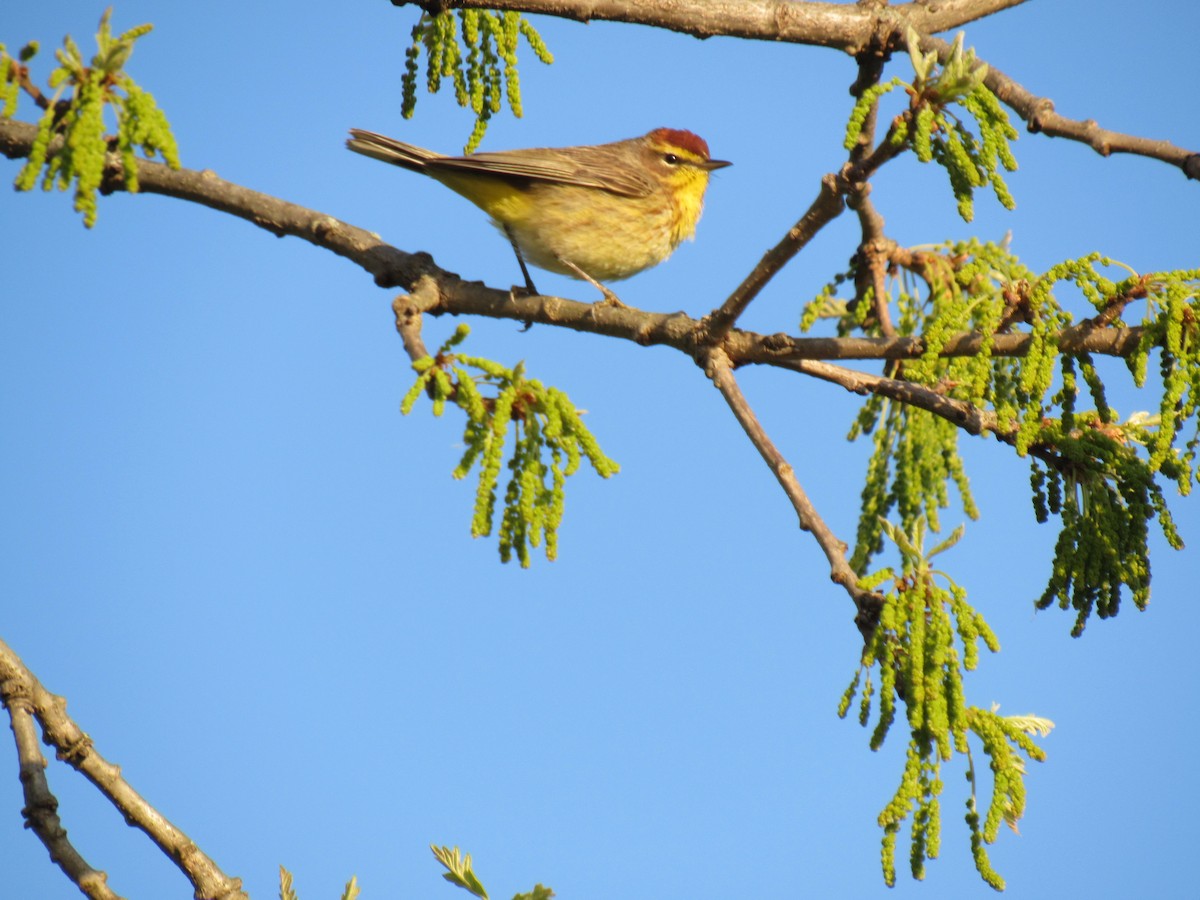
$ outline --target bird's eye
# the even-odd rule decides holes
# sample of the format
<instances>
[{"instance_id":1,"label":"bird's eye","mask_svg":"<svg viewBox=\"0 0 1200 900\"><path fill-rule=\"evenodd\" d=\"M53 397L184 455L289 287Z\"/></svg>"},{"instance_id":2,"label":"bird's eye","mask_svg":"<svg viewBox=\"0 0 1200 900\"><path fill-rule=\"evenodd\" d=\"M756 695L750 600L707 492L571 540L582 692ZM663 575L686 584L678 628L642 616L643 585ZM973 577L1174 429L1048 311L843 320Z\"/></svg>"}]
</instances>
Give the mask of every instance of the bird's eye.
<instances>
[{"instance_id":1,"label":"bird's eye","mask_svg":"<svg viewBox=\"0 0 1200 900\"><path fill-rule=\"evenodd\" d=\"M675 166L681 163L681 158L672 153L665 153L663 157L664 162L671 166Z\"/></svg>"}]
</instances>

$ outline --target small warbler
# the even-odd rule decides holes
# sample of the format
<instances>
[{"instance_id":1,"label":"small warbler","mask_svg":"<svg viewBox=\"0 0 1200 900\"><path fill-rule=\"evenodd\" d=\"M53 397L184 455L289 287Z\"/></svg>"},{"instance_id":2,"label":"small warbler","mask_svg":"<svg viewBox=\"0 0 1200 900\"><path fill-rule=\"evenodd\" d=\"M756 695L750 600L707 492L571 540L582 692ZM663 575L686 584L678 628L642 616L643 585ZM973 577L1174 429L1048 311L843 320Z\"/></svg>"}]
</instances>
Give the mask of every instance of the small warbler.
<instances>
[{"instance_id":1,"label":"small warbler","mask_svg":"<svg viewBox=\"0 0 1200 900\"><path fill-rule=\"evenodd\" d=\"M486 152L465 156L446 156L365 130L351 129L347 147L356 153L426 174L470 200L486 212L512 243L529 293L537 294L525 263L587 281L599 289L609 303L621 305L617 296L600 282L624 279L664 261L685 238L693 238L711 171L730 165L727 161L710 159L706 141L689 131L661 127L641 137L602 145Z\"/></svg>"}]
</instances>

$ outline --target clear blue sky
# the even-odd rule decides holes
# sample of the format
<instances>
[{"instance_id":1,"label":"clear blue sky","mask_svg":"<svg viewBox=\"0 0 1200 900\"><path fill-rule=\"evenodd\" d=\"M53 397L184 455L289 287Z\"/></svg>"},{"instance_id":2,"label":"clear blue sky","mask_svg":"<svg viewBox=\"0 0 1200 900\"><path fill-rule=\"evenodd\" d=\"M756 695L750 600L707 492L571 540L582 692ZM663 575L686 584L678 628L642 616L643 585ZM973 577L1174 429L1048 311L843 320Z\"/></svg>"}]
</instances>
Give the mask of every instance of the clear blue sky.
<instances>
[{"instance_id":1,"label":"clear blue sky","mask_svg":"<svg viewBox=\"0 0 1200 900\"><path fill-rule=\"evenodd\" d=\"M277 864L289 866L305 899L332 898L355 872L368 899L455 897L426 845L460 844L496 899L545 882L566 899L883 896L875 818L900 778L903 734L872 754L863 730L833 714L860 651L850 609L765 467L701 372L676 353L508 322L473 322L469 350L513 363L568 392L623 472L608 483L584 473L572 484L558 563L502 568L492 541L469 539L470 485L452 481L462 423L397 411L412 375L391 321L390 296L345 260L198 206L155 196L103 198L97 229L85 231L66 196L0 194L3 324L0 330L0 589L4 636L137 788L259 898L275 897ZM1195 499L1172 502L1189 550L1177 555L1155 538L1153 602L1069 639L1070 615L1034 612L1056 532L1032 520L1025 464L995 442L967 441L968 468L985 518L944 561L992 623L1005 648L967 682L972 701L1054 719L1046 764L1031 766L1028 816L990 851L1014 898L1193 896L1196 771L1194 624L1200 517ZM471 121L447 96L422 97L414 121L399 118L399 78L415 10L374 3L216 3L118 3L116 28L154 21L130 67L173 119L184 163L375 230L402 249L430 251L441 266L498 287L520 281L509 249L473 207L431 182L344 151L346 128L365 127L448 152L463 146ZM524 63L525 120L497 117L485 148L591 143L637 135L659 125L694 129L735 166L716 175L696 243L619 289L630 305L699 315L716 305L815 197L820 175L837 167L854 63L832 51L539 19L557 64ZM1022 133L1013 214L981 196L974 226L958 221L942 171L903 158L880 175L874 195L893 238L912 244L1011 231L1013 247L1033 269L1099 249L1143 271L1198 264L1200 187L1164 165ZM1200 150L1194 58L1198 7L1162 0L1137 7L1066 1L1028 5L968 29L968 44L1066 114ZM834 529L851 536L866 447L843 442L855 405L845 392L780 372L745 371L744 389ZM129 898L190 897L186 881L75 774L52 762L50 780L75 845ZM0 897L51 900L78 896L21 823L15 753L0 743ZM761 296L744 323L761 331L794 331L800 307L854 251L854 222L843 216ZM988 897L969 860L959 763L948 768L943 850L922 885L902 874L892 897ZM34 37L49 51L67 31L88 47L102 3L8 2L0 33L10 49ZM590 287L541 273L541 290L592 300ZM1113 388L1122 415L1155 404ZM431 320L426 339L437 344L457 322Z\"/></svg>"}]
</instances>

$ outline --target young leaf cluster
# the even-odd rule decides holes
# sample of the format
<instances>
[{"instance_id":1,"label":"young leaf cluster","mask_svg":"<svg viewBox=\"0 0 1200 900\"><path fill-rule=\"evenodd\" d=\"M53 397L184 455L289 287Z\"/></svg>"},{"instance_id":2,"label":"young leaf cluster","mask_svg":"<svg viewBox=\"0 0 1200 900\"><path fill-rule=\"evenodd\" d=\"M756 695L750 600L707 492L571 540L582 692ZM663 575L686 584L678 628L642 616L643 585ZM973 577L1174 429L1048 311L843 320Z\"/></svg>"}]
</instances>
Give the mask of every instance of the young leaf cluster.
<instances>
[{"instance_id":1,"label":"young leaf cluster","mask_svg":"<svg viewBox=\"0 0 1200 900\"><path fill-rule=\"evenodd\" d=\"M1141 388L1145 383L1149 354L1156 347L1160 354L1159 372L1163 387L1156 427L1137 439L1147 447L1151 471L1162 471L1177 482L1180 492L1186 496L1196 476L1195 461L1200 439L1200 330L1200 268L1140 276L1135 275L1120 284L1113 285L1108 298L1145 295L1148 310L1141 323L1143 329L1137 353L1128 360L1135 384ZM1191 434L1180 453L1176 448L1177 440L1190 422ZM1105 300L1105 309L1113 302Z\"/></svg>"},{"instance_id":2,"label":"young leaf cluster","mask_svg":"<svg viewBox=\"0 0 1200 900\"><path fill-rule=\"evenodd\" d=\"M280 900L298 900L298 895L293 886L294 879L293 874L280 865ZM346 885L339 900L358 900L361 890L358 886L356 876L352 877Z\"/></svg>"},{"instance_id":3,"label":"young leaf cluster","mask_svg":"<svg viewBox=\"0 0 1200 900\"><path fill-rule=\"evenodd\" d=\"M462 855L457 847L450 847L431 845L431 849L435 857L448 871L441 876L447 881L467 891L481 900L488 900L487 892L473 871L471 854ZM538 883L531 892L515 894L512 900L551 900L556 894L549 888Z\"/></svg>"},{"instance_id":4,"label":"young leaf cluster","mask_svg":"<svg viewBox=\"0 0 1200 900\"><path fill-rule=\"evenodd\" d=\"M1019 451L1032 453L1033 507L1041 523L1054 514L1062 520L1049 582L1037 603L1039 609L1055 604L1077 612L1072 634L1079 637L1093 611L1102 619L1118 613L1122 594L1127 589L1138 609L1145 609L1150 593L1149 524L1154 519L1172 549L1184 547L1165 501L1160 475L1173 482L1181 494L1189 493L1195 477L1195 456L1198 442L1197 401L1200 396L1200 272L1184 271L1130 277L1120 282L1109 281L1095 267L1115 264L1095 254L1055 266L1042 281L1072 281L1098 312L1115 326L1125 325L1121 313L1132 299L1147 300L1138 350L1126 360L1135 385L1144 387L1149 354L1156 348L1160 356L1161 395L1158 414L1135 413L1122 423L1107 401L1105 386L1089 353L1072 356L1048 354L1042 365L1058 367L1060 387L1049 404L1024 412L1016 442ZM1085 387L1094 409L1079 411L1075 407ZM1176 444L1189 424L1191 434L1181 451Z\"/></svg>"},{"instance_id":5,"label":"young leaf cluster","mask_svg":"<svg viewBox=\"0 0 1200 900\"><path fill-rule=\"evenodd\" d=\"M967 223L973 220L974 190L990 185L999 202L1009 210L1016 205L1000 170L1016 171L1017 165L1009 144L1019 136L997 98L984 83L989 68L976 61L973 50L963 50L963 33L956 36L951 53L944 65L938 68L936 53L923 54L919 49L919 36L910 28L906 38L915 75L911 85L896 78L867 89L859 96L846 127L845 147L852 150L867 116L883 96L902 84L909 96L909 109L894 119L885 142L894 150L910 147L920 162L935 162L946 170L960 215ZM966 111L975 122L975 132L951 109L954 105Z\"/></svg>"},{"instance_id":6,"label":"young leaf cluster","mask_svg":"<svg viewBox=\"0 0 1200 900\"><path fill-rule=\"evenodd\" d=\"M566 478L576 472L585 457L597 473L606 478L619 471L619 466L605 455L564 392L525 377L522 364L510 369L490 360L451 352L469 333L469 327L463 323L437 353L412 364L419 377L402 402L401 411L407 415L423 392L431 398L435 415L441 416L448 401L460 407L467 419L463 439L467 449L452 475L460 480L478 465L479 475L471 532L474 537L491 535L494 523L497 491L502 465L510 471L499 528L499 549L502 562L509 562L515 553L523 568L531 565L531 550L545 542L545 555L550 561L557 557L557 537L564 510ZM515 439L507 462L503 463L511 426Z\"/></svg>"},{"instance_id":7,"label":"young leaf cluster","mask_svg":"<svg viewBox=\"0 0 1200 900\"><path fill-rule=\"evenodd\" d=\"M973 190L990 185L1000 203L1007 209L1015 208L1015 203L999 169L1015 172L1017 165L1009 144L1019 136L997 98L984 83L989 67L976 61L973 50L963 50L963 32L956 36L950 56L939 71L934 64L936 55L920 53L917 35L909 28L908 45L915 74L911 107L913 114L907 139L921 162L935 161L946 170L963 221L973 221ZM969 113L976 123L978 137L947 107L954 102Z\"/></svg>"},{"instance_id":8,"label":"young leaf cluster","mask_svg":"<svg viewBox=\"0 0 1200 900\"><path fill-rule=\"evenodd\" d=\"M88 62L69 34L64 40L64 47L56 52L57 66L49 75L48 83L54 92L38 124L39 130L26 163L18 174L14 186L19 190L30 191L40 178L43 190L67 190L74 184L74 209L83 214L85 226L93 227L97 214L97 191L101 184L108 151L115 150L120 156L127 190L137 192L137 150L152 158L159 153L172 168L179 168L178 152L169 124L152 96L135 83L124 69L137 40L153 28L145 23L116 36L111 33L111 7L102 16L96 38L99 51ZM105 112L112 107L116 120L116 140L106 138ZM60 135L63 141L52 157L48 158L51 142Z\"/></svg>"},{"instance_id":9,"label":"young leaf cluster","mask_svg":"<svg viewBox=\"0 0 1200 900\"><path fill-rule=\"evenodd\" d=\"M1009 401L1014 394L1020 360L992 356L993 337L1014 303L1011 286L1033 276L1002 248L975 241L910 252L888 282L887 306L895 311L895 334L922 337L922 356L890 365L890 376L920 384L945 395L983 407ZM873 447L862 494L862 508L851 566L864 573L872 556L882 548L882 518L896 513L900 529L910 532L921 517L935 530L940 530L939 510L949 506L949 486L953 484L970 519L979 517L958 448L959 427L944 418L878 394L866 400L848 436L873 435ZM845 312L837 326L841 335L857 331L873 336L883 335L871 312L875 307L872 285L864 297L844 304ZM976 354L951 357L941 356L948 342L966 331L983 335ZM814 321L811 309L837 310L830 286L808 305L802 325ZM853 265L850 273L838 276L843 282L855 282Z\"/></svg>"},{"instance_id":10,"label":"young leaf cluster","mask_svg":"<svg viewBox=\"0 0 1200 900\"><path fill-rule=\"evenodd\" d=\"M909 860L913 878L923 879L926 861L939 855L941 830L942 763L950 761L955 753L971 755L969 736L974 733L989 761L994 776L992 800L982 827L976 810L974 768L967 770L972 787L966 815L978 872L992 887L1003 889L1003 882L990 866L985 847L998 837L993 822L1015 823L1024 812L1024 767L1013 746L1035 760L1045 756L1026 734L1033 722L1044 734L1052 724L1036 717L1003 717L966 705L963 676L978 665L979 642L995 653L1000 645L980 613L968 604L965 590L931 567L930 560L960 540L962 527L928 553L923 548L926 524L919 518L908 533L886 522L883 530L897 545L903 565L900 575L886 569L859 583L867 590L891 581L879 621L852 682L842 697L837 713L844 718L858 695L858 721L867 726L878 690L878 718L870 740L871 749L879 750L896 718L897 700L904 704L909 734L906 760L899 788L877 818L883 833L881 855L884 879L889 886L895 883L896 847L901 827L911 818ZM877 670L878 689L872 678Z\"/></svg>"},{"instance_id":11,"label":"young leaf cluster","mask_svg":"<svg viewBox=\"0 0 1200 900\"><path fill-rule=\"evenodd\" d=\"M853 440L861 433L873 434L873 448L861 497L862 504L851 565L857 572L864 572L872 556L882 548L884 526L888 516L895 512L902 529L911 529L919 519L927 520L934 531L940 530L939 510L949 507L949 483L956 485L965 513L974 520L978 513L958 449L958 429L954 424L923 410L879 396L873 396L864 405L849 437Z\"/></svg>"},{"instance_id":12,"label":"young leaf cluster","mask_svg":"<svg viewBox=\"0 0 1200 900\"><path fill-rule=\"evenodd\" d=\"M25 45L18 53L18 57L14 58L9 55L4 44L0 42L0 118L10 118L15 115L21 90L21 80L25 64L35 56L40 48L38 42L34 41Z\"/></svg>"},{"instance_id":13,"label":"young leaf cluster","mask_svg":"<svg viewBox=\"0 0 1200 900\"><path fill-rule=\"evenodd\" d=\"M537 58L545 64L553 63L553 57L533 25L520 12L460 9L433 14L424 12L412 31L412 41L406 53L406 65L402 83L402 115L410 119L415 111L421 52L426 53L425 82L429 94L437 93L444 77L452 79L457 103L475 113L475 125L464 149L466 153L473 152L482 140L491 117L500 110L505 93L511 111L518 119L522 114L517 54L518 38L523 36Z\"/></svg>"},{"instance_id":14,"label":"young leaf cluster","mask_svg":"<svg viewBox=\"0 0 1200 900\"><path fill-rule=\"evenodd\" d=\"M1140 415L1123 424L1114 423L1111 408L1076 415L1069 400L1064 402L1063 418L1043 422L1038 440L1054 448L1060 457L1052 467L1033 458L1031 479L1036 517L1044 523L1051 514L1061 517L1062 529L1057 540L1050 581L1036 605L1042 610L1056 601L1062 609L1073 608L1077 613L1072 636L1081 635L1093 610L1103 619L1117 614L1123 589L1128 589L1138 609L1145 609L1150 593L1149 522L1156 517L1168 544L1176 550L1183 547L1150 461L1133 449L1139 443L1150 443L1163 429L1148 431L1149 417ZM1070 397L1075 391L1075 359L1063 356L1063 396ZM1085 356L1082 365L1092 365Z\"/></svg>"},{"instance_id":15,"label":"young leaf cluster","mask_svg":"<svg viewBox=\"0 0 1200 900\"><path fill-rule=\"evenodd\" d=\"M1033 461L1033 501L1039 522L1058 515L1062 520L1050 582L1037 604L1075 608L1077 635L1094 609L1104 618L1116 614L1123 589L1143 608L1149 592L1148 523L1156 518L1171 547L1182 547L1164 499L1160 476L1171 480L1186 495L1196 476L1200 379L1200 273L1189 270L1110 280L1101 270L1121 265L1097 254L1062 262L1039 276L1023 266L1005 247L972 241L901 252L889 283L888 309L895 309L895 334L922 338L922 356L889 364L889 376L916 383L995 415L994 431ZM938 529L937 511L947 505L949 483L956 485L968 516L977 516L957 447L958 428L945 419L876 394L866 401L849 436L873 435L874 444L863 491L863 506L852 564L860 574L883 545L881 517L895 514L900 529L910 531L920 516ZM1126 360L1134 385L1145 385L1149 356L1157 349L1162 390L1157 415L1136 414L1122 424L1106 400L1105 382L1089 354L1062 355L1058 337L1074 321L1055 293L1072 286L1096 312L1095 327L1126 327L1123 315L1134 300L1146 303L1138 347ZM838 332L881 336L871 286L863 298L838 302L832 283L806 308L802 325L839 312ZM996 335L1019 330L1028 336L1024 355L993 356ZM949 342L966 334L976 336L975 352L953 357L941 355ZM1077 395L1086 390L1095 409L1076 411ZM854 267L839 282L856 282Z\"/></svg>"}]
</instances>

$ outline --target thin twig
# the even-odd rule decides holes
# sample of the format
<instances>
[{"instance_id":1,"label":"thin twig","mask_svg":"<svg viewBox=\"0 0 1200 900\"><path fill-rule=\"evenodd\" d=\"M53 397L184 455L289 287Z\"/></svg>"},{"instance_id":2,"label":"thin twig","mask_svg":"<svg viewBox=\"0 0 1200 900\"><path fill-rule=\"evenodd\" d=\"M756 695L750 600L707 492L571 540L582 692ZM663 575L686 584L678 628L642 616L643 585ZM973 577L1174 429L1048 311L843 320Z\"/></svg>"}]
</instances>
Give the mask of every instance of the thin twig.
<instances>
[{"instance_id":1,"label":"thin twig","mask_svg":"<svg viewBox=\"0 0 1200 900\"><path fill-rule=\"evenodd\" d=\"M859 281L856 287L856 300L862 302L867 286L872 289L875 319L885 337L895 336L885 289L888 260L884 254L890 242L885 243L884 220L870 199L871 185L863 181L848 195L847 204L858 216L861 233L859 256L864 261L859 270ZM850 91L853 96L860 97L866 90L879 82L887 56L886 48L877 48L875 52L859 54L859 75ZM877 98L869 109L849 158L851 166L862 165L874 143L877 124L879 103Z\"/></svg>"},{"instance_id":2,"label":"thin twig","mask_svg":"<svg viewBox=\"0 0 1200 900\"><path fill-rule=\"evenodd\" d=\"M1180 169L1188 179L1200 179L1200 154L1177 146L1166 140L1155 140L1104 129L1094 119L1073 120L1056 113L1053 100L1036 96L1006 74L990 64L984 82L991 91L1023 119L1031 133L1041 132L1051 137L1063 137L1086 144L1103 157L1118 153L1136 154L1165 162ZM948 59L953 46L937 37L923 36L920 43L923 51L936 51L943 62Z\"/></svg>"},{"instance_id":3,"label":"thin twig","mask_svg":"<svg viewBox=\"0 0 1200 900\"><path fill-rule=\"evenodd\" d=\"M846 559L847 546L832 531L821 517L796 477L793 468L766 433L737 383L729 357L721 348L708 348L698 360L731 409L740 424L773 473L796 511L801 529L811 532L829 562L831 580L844 588L854 601L858 614L855 620L864 638L868 639L877 620L882 601L878 595L859 587L857 577Z\"/></svg>"},{"instance_id":4,"label":"thin twig","mask_svg":"<svg viewBox=\"0 0 1200 900\"><path fill-rule=\"evenodd\" d=\"M883 218L870 199L870 184L864 184L848 203L859 217L862 239L858 250L860 261L858 282L856 286L856 302L862 302L867 288L871 289L874 317L884 338L893 338L897 335L891 317L886 278L895 243L885 236Z\"/></svg>"},{"instance_id":5,"label":"thin twig","mask_svg":"<svg viewBox=\"0 0 1200 900\"><path fill-rule=\"evenodd\" d=\"M423 340L422 334L423 318L422 313L436 307L440 301L437 284L434 279L426 275L421 277L411 292L397 296L392 304L397 331L410 358L413 362L431 356Z\"/></svg>"},{"instance_id":6,"label":"thin twig","mask_svg":"<svg viewBox=\"0 0 1200 900\"><path fill-rule=\"evenodd\" d=\"M860 52L856 58L858 65L858 75L849 92L855 99L860 98L867 89L879 83L884 67L890 56L890 50L885 42L879 41ZM860 162L874 143L878 114L878 101L870 107L861 128L856 144L851 150L850 159L852 163Z\"/></svg>"},{"instance_id":7,"label":"thin twig","mask_svg":"<svg viewBox=\"0 0 1200 900\"><path fill-rule=\"evenodd\" d=\"M809 208L776 245L768 251L754 268L719 308L707 316L702 327L704 334L702 342L716 344L724 339L737 320L766 284L829 222L840 215L844 207L841 188L835 175L827 175L822 179L820 192Z\"/></svg>"},{"instance_id":8,"label":"thin twig","mask_svg":"<svg viewBox=\"0 0 1200 900\"><path fill-rule=\"evenodd\" d=\"M18 62L16 68L16 79L19 86L35 103L42 111L50 108L50 102L45 96L38 85L33 82L29 76L30 69L26 64Z\"/></svg>"},{"instance_id":9,"label":"thin twig","mask_svg":"<svg viewBox=\"0 0 1200 900\"><path fill-rule=\"evenodd\" d=\"M723 340L749 305L773 277L812 240L821 229L840 214L846 205L857 207L864 203L869 193L868 179L885 163L899 155L906 148L889 140L898 123L899 118L891 127L886 138L870 153L861 143L855 145L839 175L828 174L822 178L820 192L803 216L774 247L769 250L750 273L719 308L705 318L699 340L703 343L717 344ZM912 114L907 111L903 117L906 121ZM882 218L879 227L882 232Z\"/></svg>"},{"instance_id":10,"label":"thin twig","mask_svg":"<svg viewBox=\"0 0 1200 900\"><path fill-rule=\"evenodd\" d=\"M788 368L840 386L858 395L873 394L886 397L908 406L924 410L948 421L970 434L977 436L992 434L997 440L1014 447L1020 427L1015 424L1004 430L1000 426L998 416L992 411L979 408L966 401L952 398L930 387L900 379L866 373L817 360L798 360ZM1062 470L1089 465L1086 461L1065 457L1049 445L1033 444L1026 451L1052 467Z\"/></svg>"}]
</instances>

